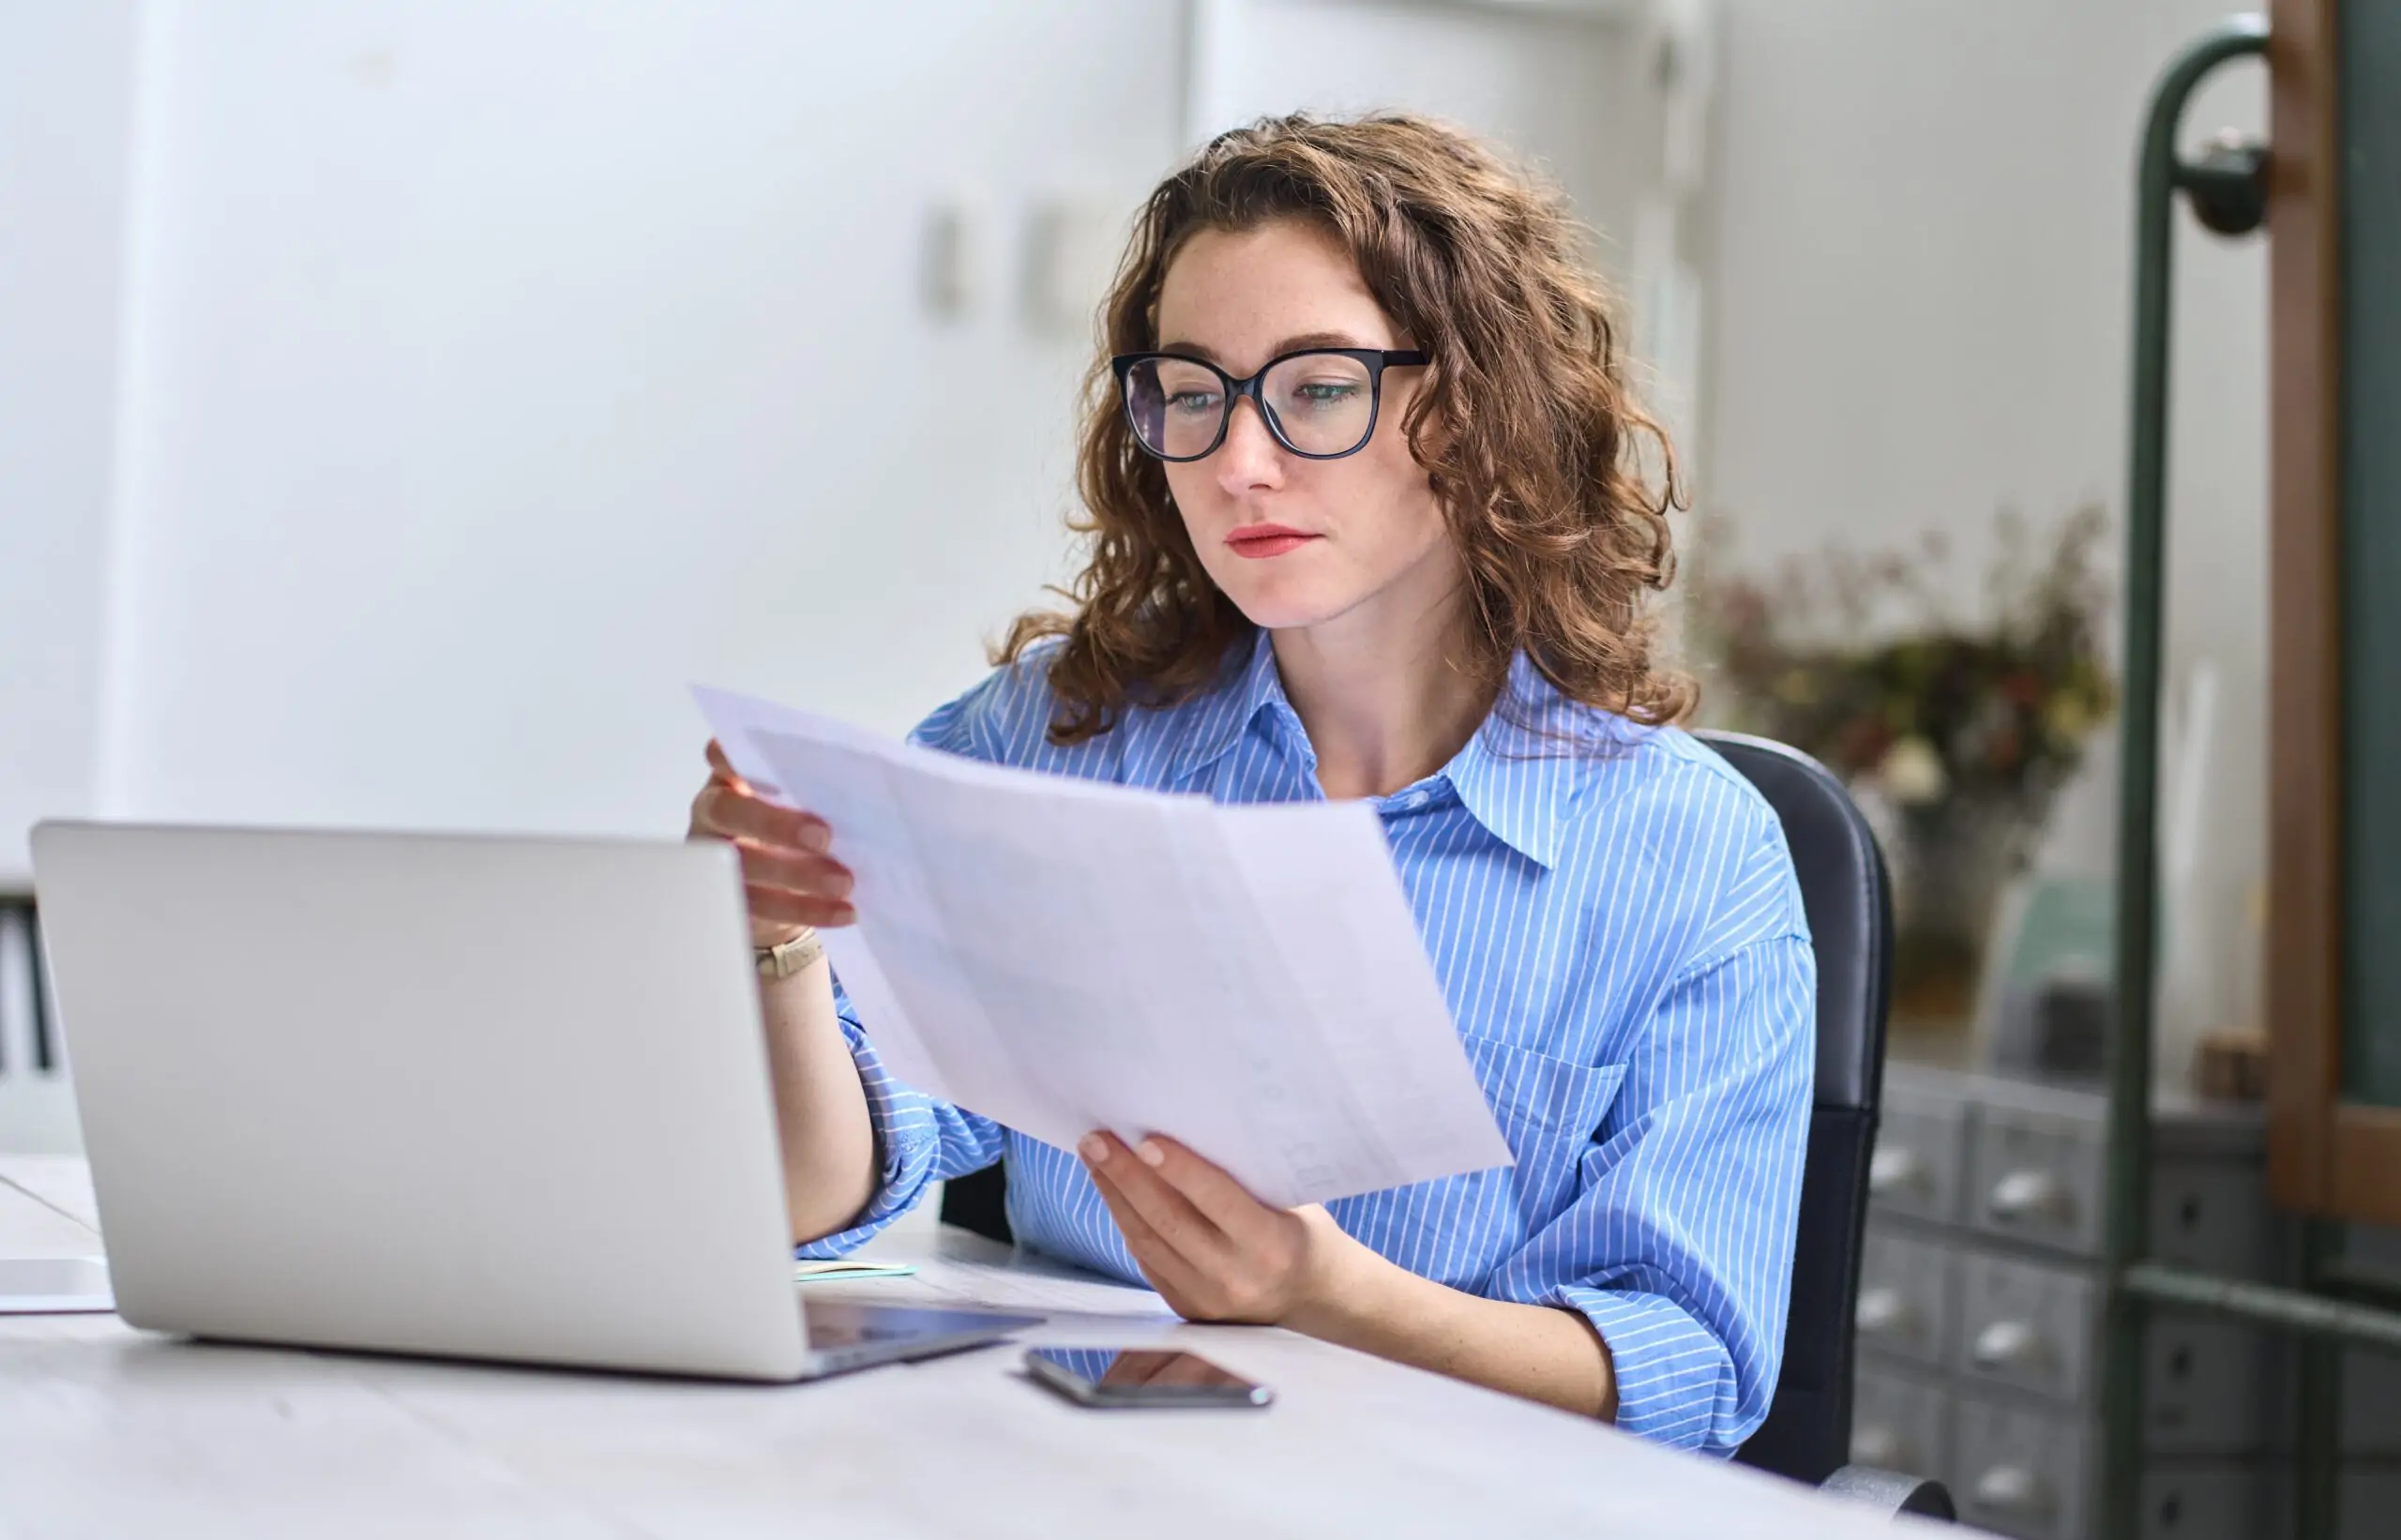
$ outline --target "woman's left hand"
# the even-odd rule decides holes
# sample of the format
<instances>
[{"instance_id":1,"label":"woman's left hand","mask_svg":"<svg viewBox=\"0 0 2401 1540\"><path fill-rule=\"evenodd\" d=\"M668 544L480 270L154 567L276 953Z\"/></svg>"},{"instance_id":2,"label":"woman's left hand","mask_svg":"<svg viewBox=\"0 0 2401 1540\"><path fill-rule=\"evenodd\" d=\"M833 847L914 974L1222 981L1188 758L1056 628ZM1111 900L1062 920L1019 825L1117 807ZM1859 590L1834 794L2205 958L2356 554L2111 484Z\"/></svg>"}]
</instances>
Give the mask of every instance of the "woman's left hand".
<instances>
[{"instance_id":1,"label":"woman's left hand","mask_svg":"<svg viewBox=\"0 0 2401 1540\"><path fill-rule=\"evenodd\" d=\"M1153 1135L1132 1149L1110 1132L1095 1132L1080 1141L1083 1159L1142 1271L1172 1308L1187 1320L1286 1325L1332 1295L1332 1269L1352 1243L1320 1204L1287 1210L1264 1205L1226 1172L1171 1140Z\"/></svg>"}]
</instances>

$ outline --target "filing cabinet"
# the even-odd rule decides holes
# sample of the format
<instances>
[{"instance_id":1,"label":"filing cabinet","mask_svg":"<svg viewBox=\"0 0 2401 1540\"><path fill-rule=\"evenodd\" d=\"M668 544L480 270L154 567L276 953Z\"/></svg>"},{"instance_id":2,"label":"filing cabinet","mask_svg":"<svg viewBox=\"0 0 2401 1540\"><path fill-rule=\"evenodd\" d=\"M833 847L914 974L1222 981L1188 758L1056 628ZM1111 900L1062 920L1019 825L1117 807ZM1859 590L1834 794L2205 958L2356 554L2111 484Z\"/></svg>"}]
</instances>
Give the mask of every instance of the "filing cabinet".
<instances>
[{"instance_id":1,"label":"filing cabinet","mask_svg":"<svg viewBox=\"0 0 2401 1540\"><path fill-rule=\"evenodd\" d=\"M1952 1483L1955 1467L1951 1433L1952 1399L1937 1381L1903 1370L1873 1364L1861 1364L1855 1380L1855 1410L1851 1457L1856 1462Z\"/></svg>"},{"instance_id":2,"label":"filing cabinet","mask_svg":"<svg viewBox=\"0 0 2401 1540\"><path fill-rule=\"evenodd\" d=\"M2342 1376L2342 1424L2347 1455L2375 1456L2393 1465L2395 1481L2401 1481L2401 1355L2354 1348L2344 1354ZM2393 1511L2401 1517L2401 1501Z\"/></svg>"},{"instance_id":3,"label":"filing cabinet","mask_svg":"<svg viewBox=\"0 0 2401 1540\"><path fill-rule=\"evenodd\" d=\"M1952 1322L1956 1257L1934 1240L1879 1229L1865 1236L1856 1324L1859 1339L1879 1351L1931 1366L1942 1366L1955 1335Z\"/></svg>"},{"instance_id":4,"label":"filing cabinet","mask_svg":"<svg viewBox=\"0 0 2401 1540\"><path fill-rule=\"evenodd\" d=\"M2091 1500L2102 1441L2098 1415L2104 1291L2098 1259L2105 1219L2107 1102L2083 1090L1895 1064L1887 1070L1885 1111L1871 1166L1870 1222L1863 1259L1853 1459L1943 1479L1969 1524L2027 1540L2091 1540ZM2294 1394L2290 1341L2238 1321L2159 1313L2146 1335L2144 1535L2163 1540L2233 1540L2274 1532L2288 1510ZM2166 1096L2155 1109L2151 1199L2152 1251L2164 1259L2222 1276L2287 1282L2293 1268L2292 1238L2267 1200L2259 1111ZM2348 1487L2401 1470L2401 1358L2356 1350L2345 1358L2346 1540L2401 1533L2393 1510L2352 1502ZM2376 1515L2383 1529L2353 1529Z\"/></svg>"},{"instance_id":5,"label":"filing cabinet","mask_svg":"<svg viewBox=\"0 0 2401 1540\"><path fill-rule=\"evenodd\" d=\"M1969 1102L1928 1086L1903 1106L1886 1105L1871 1162L1869 1179L1871 1200L1881 1212L1938 1222L1951 1222L1960 1217L1964 1194L1965 1123Z\"/></svg>"},{"instance_id":6,"label":"filing cabinet","mask_svg":"<svg viewBox=\"0 0 2401 1540\"><path fill-rule=\"evenodd\" d=\"M2156 1167L2152 1173L2151 1246L2159 1259L2220 1276L2275 1281L2283 1279L2291 1245L2268 1200L2264 1166L2258 1158L2185 1159Z\"/></svg>"},{"instance_id":7,"label":"filing cabinet","mask_svg":"<svg viewBox=\"0 0 2401 1540\"><path fill-rule=\"evenodd\" d=\"M2089 1429L2075 1419L2041 1407L1969 1394L1959 1397L1955 1412L1957 1483L1952 1490L1963 1522L2031 1540L2075 1540L2084 1532L2085 1457L2091 1441Z\"/></svg>"},{"instance_id":8,"label":"filing cabinet","mask_svg":"<svg viewBox=\"0 0 2401 1540\"><path fill-rule=\"evenodd\" d=\"M2160 1314L2146 1333L2146 1415L2150 1448L2159 1452L2198 1455L2236 1455L2275 1447L2278 1430L2291 1427L2293 1419L2276 1417L2281 1388L2272 1369L2273 1339L2258 1330L2232 1321Z\"/></svg>"},{"instance_id":9,"label":"filing cabinet","mask_svg":"<svg viewBox=\"0 0 2401 1540\"><path fill-rule=\"evenodd\" d=\"M1957 1366L1967 1380L2016 1388L2074 1406L2083 1404L2095 1351L2090 1337L2097 1318L2092 1279L2075 1270L1986 1253L1969 1253L1958 1259L1962 1279Z\"/></svg>"},{"instance_id":10,"label":"filing cabinet","mask_svg":"<svg viewBox=\"0 0 2401 1540\"><path fill-rule=\"evenodd\" d=\"M2142 1535L2145 1540L2258 1540L2273 1528L2277 1498L2270 1469L2258 1460L2205 1462L2161 1461L2146 1473L2141 1494ZM2283 1498L2286 1513L2290 1511L2290 1497Z\"/></svg>"},{"instance_id":11,"label":"filing cabinet","mask_svg":"<svg viewBox=\"0 0 2401 1540\"><path fill-rule=\"evenodd\" d=\"M2103 1212L2104 1124L2072 1113L1997 1103L1979 1107L1971 1125L1970 1220L1978 1230L2022 1243L2088 1255L2099 1251Z\"/></svg>"}]
</instances>

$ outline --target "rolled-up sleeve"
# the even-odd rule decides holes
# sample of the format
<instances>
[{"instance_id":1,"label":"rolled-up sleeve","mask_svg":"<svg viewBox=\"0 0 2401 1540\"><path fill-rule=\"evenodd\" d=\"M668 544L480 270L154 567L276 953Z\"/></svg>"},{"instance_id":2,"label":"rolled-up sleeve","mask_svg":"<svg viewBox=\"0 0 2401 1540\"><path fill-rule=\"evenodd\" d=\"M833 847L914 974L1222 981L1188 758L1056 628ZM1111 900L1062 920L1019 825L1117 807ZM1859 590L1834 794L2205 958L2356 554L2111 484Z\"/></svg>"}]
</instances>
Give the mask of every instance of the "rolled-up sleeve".
<instances>
[{"instance_id":1,"label":"rolled-up sleeve","mask_svg":"<svg viewBox=\"0 0 2401 1540\"><path fill-rule=\"evenodd\" d=\"M1578 1195L1509 1264L1521 1292L1584 1314L1608 1346L1618 1386L1617 1426L1660 1442L1729 1456L1764 1420L1779 1376L1814 1072L1815 955L1805 934L1763 939L1688 971L1669 984L1631 1060L1620 1091L1582 1163Z\"/></svg>"},{"instance_id":2,"label":"rolled-up sleeve","mask_svg":"<svg viewBox=\"0 0 2401 1540\"><path fill-rule=\"evenodd\" d=\"M866 1095L880 1166L877 1192L849 1229L795 1247L796 1258L822 1259L842 1256L858 1247L918 1204L934 1183L983 1169L1000 1158L1004 1134L997 1124L908 1086L892 1076L865 1032L846 993L836 984L837 1011Z\"/></svg>"}]
</instances>

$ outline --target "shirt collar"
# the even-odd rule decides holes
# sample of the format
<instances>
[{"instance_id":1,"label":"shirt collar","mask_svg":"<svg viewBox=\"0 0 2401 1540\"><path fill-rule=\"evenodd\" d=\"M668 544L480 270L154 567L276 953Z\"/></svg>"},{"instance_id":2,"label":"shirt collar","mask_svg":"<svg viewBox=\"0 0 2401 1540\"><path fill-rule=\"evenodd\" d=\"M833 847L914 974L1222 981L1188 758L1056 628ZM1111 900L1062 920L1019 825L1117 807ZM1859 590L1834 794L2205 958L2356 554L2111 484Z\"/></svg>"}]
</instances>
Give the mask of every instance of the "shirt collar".
<instances>
[{"instance_id":1,"label":"shirt collar","mask_svg":"<svg viewBox=\"0 0 2401 1540\"><path fill-rule=\"evenodd\" d=\"M1466 809L1494 837L1547 869L1556 865L1568 823L1586 786L1596 753L1606 753L1619 721L1568 700L1521 654L1514 658L1498 703L1482 727L1443 771Z\"/></svg>"},{"instance_id":2,"label":"shirt collar","mask_svg":"<svg viewBox=\"0 0 2401 1540\"><path fill-rule=\"evenodd\" d=\"M1272 707L1292 716L1291 709L1282 688L1272 648L1263 631L1253 631L1246 658L1231 648L1216 687L1194 702L1195 718L1185 732L1175 761L1179 777L1188 777L1209 766L1232 749L1261 712ZM1305 732L1294 734L1305 742ZM1299 728L1295 714L1292 727Z\"/></svg>"},{"instance_id":3,"label":"shirt collar","mask_svg":"<svg viewBox=\"0 0 2401 1540\"><path fill-rule=\"evenodd\" d=\"M1627 724L1566 699L1522 654L1514 658L1499 703L1477 732L1434 779L1447 781L1468 812L1494 837L1547 869L1556 864L1565 830L1597 754L1606 754ZM1313 773L1314 756L1306 748L1306 734L1283 690L1272 650L1263 632L1255 632L1246 657L1229 661L1219 686L1194 702L1195 717L1176 756L1179 777L1195 775L1231 751L1262 711L1277 714Z\"/></svg>"}]
</instances>

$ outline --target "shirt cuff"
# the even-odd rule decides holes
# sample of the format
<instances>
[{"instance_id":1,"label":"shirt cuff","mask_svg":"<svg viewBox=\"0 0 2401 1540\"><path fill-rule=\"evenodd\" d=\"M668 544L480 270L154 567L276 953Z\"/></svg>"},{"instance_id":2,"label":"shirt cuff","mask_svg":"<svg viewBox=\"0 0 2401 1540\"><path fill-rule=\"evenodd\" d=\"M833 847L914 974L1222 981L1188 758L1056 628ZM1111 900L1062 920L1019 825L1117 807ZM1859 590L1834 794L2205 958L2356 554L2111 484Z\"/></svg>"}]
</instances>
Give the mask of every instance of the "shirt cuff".
<instances>
[{"instance_id":1,"label":"shirt cuff","mask_svg":"<svg viewBox=\"0 0 2401 1540\"><path fill-rule=\"evenodd\" d=\"M1651 1441L1729 1457L1757 1426L1721 1429L1717 1412L1736 1402L1730 1356L1716 1335L1679 1306L1662 1295L1571 1286L1561 1291L1558 1302L1585 1315L1609 1350L1617 1388L1616 1427Z\"/></svg>"},{"instance_id":2,"label":"shirt cuff","mask_svg":"<svg viewBox=\"0 0 2401 1540\"><path fill-rule=\"evenodd\" d=\"M849 1229L794 1247L796 1260L826 1260L841 1257L859 1247L917 1204L932 1183L940 1152L940 1133L930 1098L894 1079L858 1024L845 1009L838 1018L866 1095L880 1165L877 1192Z\"/></svg>"}]
</instances>

